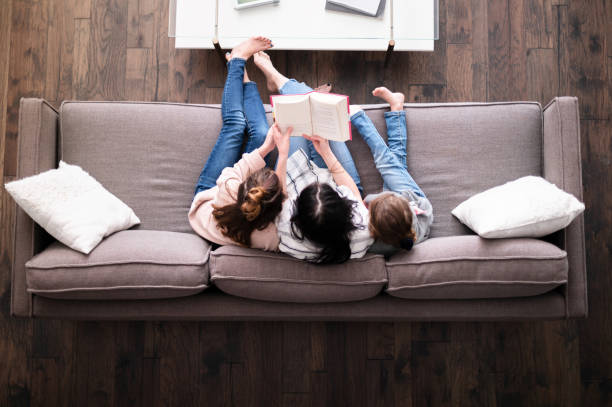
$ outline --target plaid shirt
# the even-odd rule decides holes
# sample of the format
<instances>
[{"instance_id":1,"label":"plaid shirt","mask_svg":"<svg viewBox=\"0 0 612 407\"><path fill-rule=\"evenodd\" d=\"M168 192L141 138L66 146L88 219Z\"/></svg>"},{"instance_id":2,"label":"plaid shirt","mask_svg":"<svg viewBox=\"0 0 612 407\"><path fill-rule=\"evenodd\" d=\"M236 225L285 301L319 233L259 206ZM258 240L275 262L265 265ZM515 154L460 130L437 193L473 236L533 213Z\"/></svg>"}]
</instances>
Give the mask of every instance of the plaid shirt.
<instances>
[{"instance_id":1,"label":"plaid shirt","mask_svg":"<svg viewBox=\"0 0 612 407\"><path fill-rule=\"evenodd\" d=\"M280 241L279 250L293 257L305 260L314 260L318 257L320 250L318 246L306 239L300 240L293 235L290 220L293 213L294 204L301 191L313 182L326 183L332 186L342 197L346 197L358 203L353 209L353 221L358 228L350 234L351 258L359 258L364 256L374 241L371 237L368 230L369 214L367 208L355 198L350 189L344 186L337 186L329 170L320 168L309 159L303 150L299 149L287 160L287 191L288 199L284 202L281 214L275 219Z\"/></svg>"}]
</instances>

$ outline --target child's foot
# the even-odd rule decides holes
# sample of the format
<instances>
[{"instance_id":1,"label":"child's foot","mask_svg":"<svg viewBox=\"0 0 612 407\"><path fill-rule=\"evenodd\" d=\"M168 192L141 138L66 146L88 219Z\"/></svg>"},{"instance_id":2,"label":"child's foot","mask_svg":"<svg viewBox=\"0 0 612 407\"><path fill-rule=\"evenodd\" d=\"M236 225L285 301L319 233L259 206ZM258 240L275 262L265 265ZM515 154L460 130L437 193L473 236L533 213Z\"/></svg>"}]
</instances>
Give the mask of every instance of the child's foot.
<instances>
[{"instance_id":1,"label":"child's foot","mask_svg":"<svg viewBox=\"0 0 612 407\"><path fill-rule=\"evenodd\" d=\"M266 79L267 88L269 92L278 92L283 85L288 81L288 78L278 72L274 66L268 54L262 51L255 54L253 58L256 66L261 70L264 75Z\"/></svg>"},{"instance_id":2,"label":"child's foot","mask_svg":"<svg viewBox=\"0 0 612 407\"><path fill-rule=\"evenodd\" d=\"M246 68L246 66L245 66L243 78L243 83L251 82L250 81L250 80L247 73ZM227 59L228 63L231 58L231 54L230 52L226 52L225 55L226 61Z\"/></svg>"},{"instance_id":3,"label":"child's foot","mask_svg":"<svg viewBox=\"0 0 612 407\"><path fill-rule=\"evenodd\" d=\"M265 37L261 36L256 36L244 41L235 47L232 51L230 55L230 59L235 58L241 58L246 60L258 52L271 48L272 44L271 40Z\"/></svg>"},{"instance_id":4,"label":"child's foot","mask_svg":"<svg viewBox=\"0 0 612 407\"><path fill-rule=\"evenodd\" d=\"M322 85L314 89L315 91L323 93L330 93L332 88L331 82L326 84Z\"/></svg>"},{"instance_id":5,"label":"child's foot","mask_svg":"<svg viewBox=\"0 0 612 407\"><path fill-rule=\"evenodd\" d=\"M380 98L389 103L391 111L399 111L403 110L403 107L405 98L404 94L399 92L393 93L385 87L378 87L373 90L372 93L375 96Z\"/></svg>"}]
</instances>

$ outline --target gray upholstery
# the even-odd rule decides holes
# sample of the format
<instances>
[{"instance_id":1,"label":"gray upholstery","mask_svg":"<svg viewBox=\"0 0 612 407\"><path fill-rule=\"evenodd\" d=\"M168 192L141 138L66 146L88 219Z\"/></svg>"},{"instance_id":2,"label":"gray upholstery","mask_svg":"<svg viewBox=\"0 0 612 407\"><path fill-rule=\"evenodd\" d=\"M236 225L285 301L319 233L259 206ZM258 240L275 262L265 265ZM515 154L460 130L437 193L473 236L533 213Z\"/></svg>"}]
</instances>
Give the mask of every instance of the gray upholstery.
<instances>
[{"instance_id":1,"label":"gray upholstery","mask_svg":"<svg viewBox=\"0 0 612 407\"><path fill-rule=\"evenodd\" d=\"M274 302L269 300L291 300L290 294L326 301L330 294L314 288L329 277L314 273L305 290L257 280L255 285L243 277L253 269L251 262L231 258L228 253L245 251L237 247L219 249L218 256L209 266L218 261L218 286L237 295L260 296L268 301L253 300L225 294L214 288L188 297L134 301L135 296L117 292L113 301L91 299L87 301L48 298L26 290L44 290L42 278L32 278L46 270L30 268L27 285L25 263L47 246L50 238L17 207L12 285L11 313L26 316L86 319L320 320L501 320L544 319L586 316L587 306L583 216L579 216L569 227L548 239L567 253L567 283L545 293L528 297L476 299L402 299L383 293L361 301L316 303ZM133 208L142 221L138 233L154 230L168 232L187 232L194 246L207 247L191 230L186 217L196 179L214 143L221 125L219 106L188 105L163 103L97 102L67 102L63 104L59 120L52 108L41 99L24 99L21 104L19 130L18 178L57 166L56 148L61 141L62 158L67 162L81 165L111 191ZM432 236L451 240L476 239L472 234L450 215L450 209L467 197L484 189L527 174L541 174L580 199L582 195L578 106L575 98L556 98L544 111L535 103L521 103L407 105L409 169L433 203L435 220ZM367 193L381 189L381 179L374 167L367 147L356 131L350 146ZM422 250L392 258L387 266L390 273L410 266L392 262L422 254L433 259L438 239L432 239ZM383 116L386 105L364 106L383 136L386 131ZM84 276L73 273L74 278L43 282L62 290L73 286L86 287ZM91 281L99 283L115 281L110 267ZM197 286L207 285L206 274L191 274L189 280ZM562 275L564 267L556 267L564 261L557 258L545 266ZM156 281L178 281L171 274L157 272ZM358 290L381 290L376 284L353 287ZM378 276L378 258L374 258L373 266L370 277ZM542 253L557 250L538 241ZM358 282L377 281L360 272ZM59 245L55 244L42 254L53 254ZM156 274L155 265L148 265L146 272ZM354 262L345 264L346 270L356 270ZM59 257L66 260L73 254L64 252ZM339 281L350 281L351 275L344 275ZM168 257L168 253L161 250L159 259ZM123 277L139 275L132 270ZM402 278L414 277L404 271ZM262 266L258 276L266 276ZM470 274L462 267L455 270ZM59 137L58 122L63 134ZM117 247L111 253L121 253Z\"/></svg>"},{"instance_id":2,"label":"gray upholstery","mask_svg":"<svg viewBox=\"0 0 612 407\"><path fill-rule=\"evenodd\" d=\"M61 158L68 163L80 165L106 188L133 209L141 221L138 229L162 230L193 233L186 217L193 197L195 184L206 158L212 149L221 128L220 111L218 106L187 105L156 103L102 102L64 102L60 109L61 129Z\"/></svg>"},{"instance_id":3,"label":"gray upholstery","mask_svg":"<svg viewBox=\"0 0 612 407\"><path fill-rule=\"evenodd\" d=\"M173 232L137 230L125 230L106 237L88 256L56 242L26 263L28 291L38 295L53 298L90 300L147 299L170 298L192 295L203 291L208 285L208 261L210 246L197 235Z\"/></svg>"},{"instance_id":4,"label":"gray upholstery","mask_svg":"<svg viewBox=\"0 0 612 407\"><path fill-rule=\"evenodd\" d=\"M526 175L542 175L542 114L540 104L533 102L482 104L475 103L459 104L406 104L407 138L407 161L409 171L430 200L434 210L434 221L431 231L431 237L472 234L470 230L455 219L450 212L457 205L474 194ZM382 181L372 162L368 149L356 130L349 146L354 156L361 157L356 162L367 193L382 191ZM386 128L383 114L386 110L376 106L366 106L365 110L372 119L380 134L386 138Z\"/></svg>"},{"instance_id":5,"label":"gray upholstery","mask_svg":"<svg viewBox=\"0 0 612 407\"><path fill-rule=\"evenodd\" d=\"M212 282L226 293L246 298L273 301L310 303L355 301L367 299L379 294L387 281L384 258L382 256L369 254L362 258L338 265L315 265L281 254L268 253L260 250L243 248L232 246L224 246L214 251L211 256L210 265Z\"/></svg>"},{"instance_id":6,"label":"gray upholstery","mask_svg":"<svg viewBox=\"0 0 612 407\"><path fill-rule=\"evenodd\" d=\"M389 278L387 293L396 297L414 299L456 299L526 297L545 293L567 282L567 259L564 251L549 243L535 239L483 239L477 236L453 236L429 239L413 248L410 252L401 252L391 257L387 263L387 270Z\"/></svg>"},{"instance_id":7,"label":"gray upholstery","mask_svg":"<svg viewBox=\"0 0 612 407\"><path fill-rule=\"evenodd\" d=\"M34 295L34 315L43 318L55 318L85 320L152 320L291 321L474 321L491 321L559 319L565 317L564 296L556 290L535 297L461 300L410 300L393 297L383 293L368 300L337 303L286 303L252 300L226 294L210 288L202 294L188 297L150 301L92 301L56 300Z\"/></svg>"},{"instance_id":8,"label":"gray upholstery","mask_svg":"<svg viewBox=\"0 0 612 407\"><path fill-rule=\"evenodd\" d=\"M58 115L53 107L41 99L28 99L22 98L20 101L19 120L18 154L17 177L19 179L39 173L57 167L57 139ZM14 229L15 237L11 286L11 313L17 315L30 316L32 309L32 296L26 291L25 263L34 255L43 249L51 239L20 207L16 206L15 211L15 224Z\"/></svg>"},{"instance_id":9,"label":"gray upholstery","mask_svg":"<svg viewBox=\"0 0 612 407\"><path fill-rule=\"evenodd\" d=\"M572 194L582 201L583 193L580 143L580 124L578 102L576 97L561 97L553 99L544 109L544 136L543 173L544 177L562 189ZM587 283L584 234L584 214L581 214L566 228L561 233L561 247L568 252L569 273L567 287L567 310L568 316L586 316L588 312Z\"/></svg>"}]
</instances>

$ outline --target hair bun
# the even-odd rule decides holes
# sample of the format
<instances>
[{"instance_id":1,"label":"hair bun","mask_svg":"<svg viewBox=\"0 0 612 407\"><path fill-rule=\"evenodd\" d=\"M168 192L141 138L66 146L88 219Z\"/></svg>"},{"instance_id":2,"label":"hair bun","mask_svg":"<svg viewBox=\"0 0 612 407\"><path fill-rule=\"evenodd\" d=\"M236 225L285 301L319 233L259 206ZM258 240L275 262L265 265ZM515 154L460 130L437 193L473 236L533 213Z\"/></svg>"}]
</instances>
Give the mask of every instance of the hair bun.
<instances>
[{"instance_id":1,"label":"hair bun","mask_svg":"<svg viewBox=\"0 0 612 407\"><path fill-rule=\"evenodd\" d=\"M407 250L407 251L412 249L414 242L412 238L407 237L400 239L400 247L403 249Z\"/></svg>"},{"instance_id":2,"label":"hair bun","mask_svg":"<svg viewBox=\"0 0 612 407\"><path fill-rule=\"evenodd\" d=\"M261 205L261 201L266 191L262 186L258 186L250 189L247 194L245 198L245 202L241 206L241 210L244 215L248 221L252 221L258 217L262 209Z\"/></svg>"}]
</instances>

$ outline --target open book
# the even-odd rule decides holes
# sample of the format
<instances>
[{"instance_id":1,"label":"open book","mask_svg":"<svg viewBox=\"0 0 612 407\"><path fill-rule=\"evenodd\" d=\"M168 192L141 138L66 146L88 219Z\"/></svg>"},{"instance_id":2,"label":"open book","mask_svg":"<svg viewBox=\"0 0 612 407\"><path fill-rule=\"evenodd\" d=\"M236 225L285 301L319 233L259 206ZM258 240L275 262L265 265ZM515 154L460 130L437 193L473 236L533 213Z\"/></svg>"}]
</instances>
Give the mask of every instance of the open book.
<instances>
[{"instance_id":1,"label":"open book","mask_svg":"<svg viewBox=\"0 0 612 407\"><path fill-rule=\"evenodd\" d=\"M316 135L326 139L337 141L344 141L352 139L349 112L349 96L317 92L314 91L306 94L292 95L274 95L270 97L276 122L283 132L289 127L293 128L292 136L311 135Z\"/></svg>"}]
</instances>

